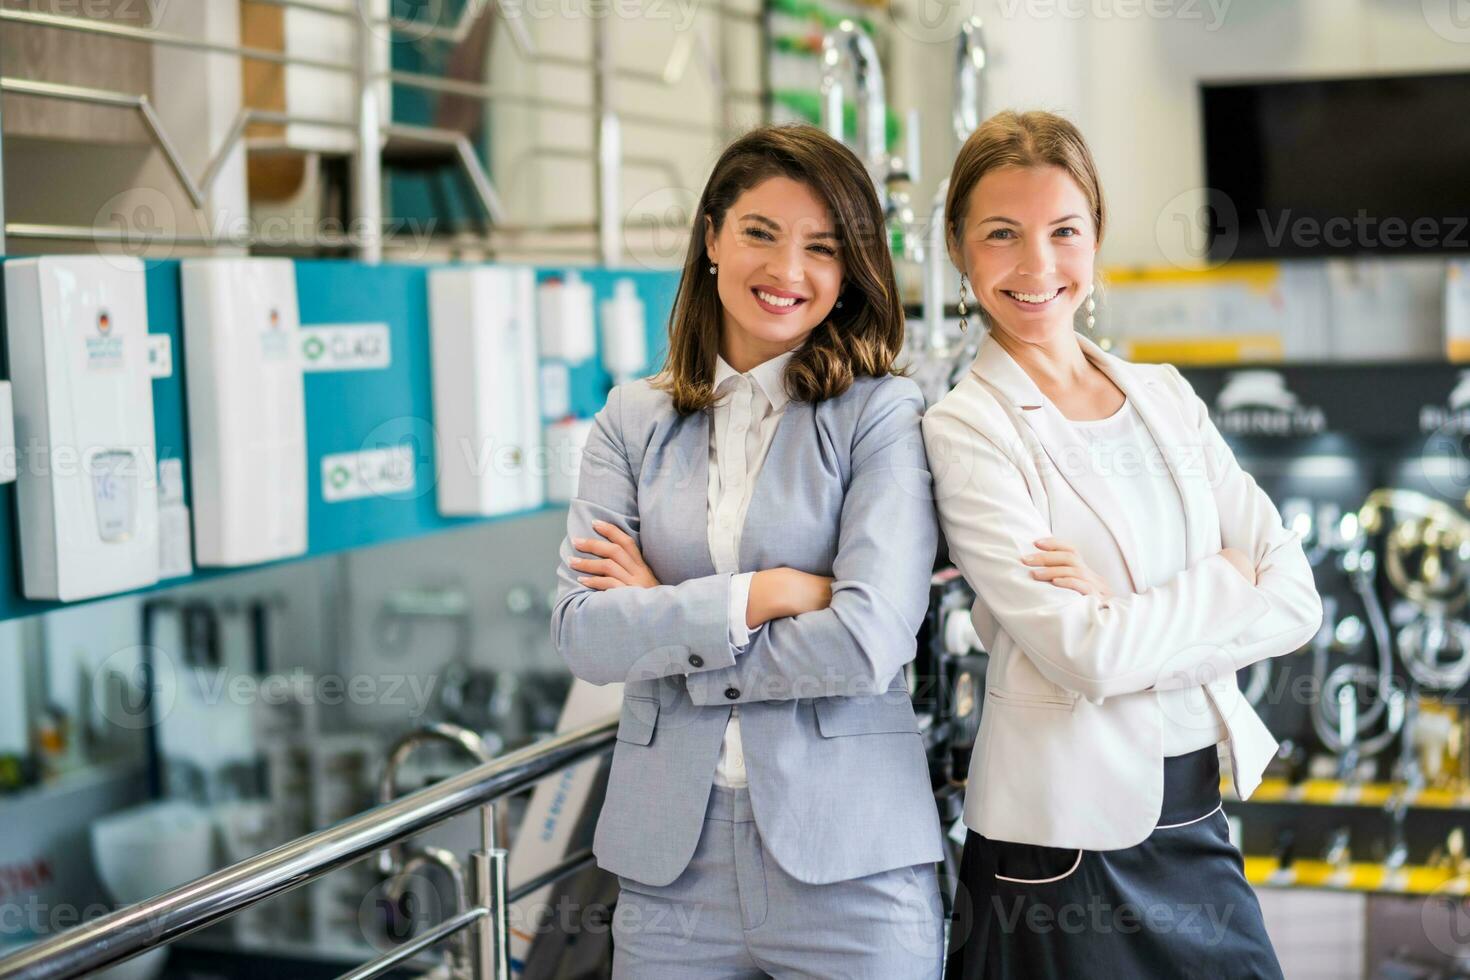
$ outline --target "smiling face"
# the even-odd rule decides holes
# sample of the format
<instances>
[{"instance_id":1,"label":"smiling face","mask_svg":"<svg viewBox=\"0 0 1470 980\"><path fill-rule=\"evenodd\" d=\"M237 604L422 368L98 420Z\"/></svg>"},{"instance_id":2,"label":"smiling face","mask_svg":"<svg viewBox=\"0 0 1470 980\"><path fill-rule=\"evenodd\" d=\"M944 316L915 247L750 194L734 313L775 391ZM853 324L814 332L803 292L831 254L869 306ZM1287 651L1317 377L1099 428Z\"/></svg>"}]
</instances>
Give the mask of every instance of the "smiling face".
<instances>
[{"instance_id":1,"label":"smiling face","mask_svg":"<svg viewBox=\"0 0 1470 980\"><path fill-rule=\"evenodd\" d=\"M976 298L991 318L992 326L1025 343L1046 343L1073 333L1073 316L1086 300L1093 278L1097 242L1089 200L1067 171L1057 165L1034 167L1005 166L985 173L972 190L956 244L951 244L951 257L969 279Z\"/></svg>"},{"instance_id":2,"label":"smiling face","mask_svg":"<svg viewBox=\"0 0 1470 980\"><path fill-rule=\"evenodd\" d=\"M842 288L844 269L838 232L828 206L808 185L784 176L767 178L741 194L729 208L718 231L707 217L705 243L710 262L717 266L717 289L723 312L720 353L740 372L800 345L830 314Z\"/></svg>"}]
</instances>

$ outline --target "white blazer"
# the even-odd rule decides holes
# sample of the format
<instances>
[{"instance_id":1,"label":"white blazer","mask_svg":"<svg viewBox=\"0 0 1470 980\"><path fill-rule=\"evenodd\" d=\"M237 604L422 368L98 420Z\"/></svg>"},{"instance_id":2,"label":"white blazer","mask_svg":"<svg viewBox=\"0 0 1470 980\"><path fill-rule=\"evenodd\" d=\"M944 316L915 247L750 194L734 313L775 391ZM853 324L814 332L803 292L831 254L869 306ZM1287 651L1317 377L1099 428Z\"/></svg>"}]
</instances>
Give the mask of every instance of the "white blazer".
<instances>
[{"instance_id":1,"label":"white blazer","mask_svg":"<svg viewBox=\"0 0 1470 980\"><path fill-rule=\"evenodd\" d=\"M1162 807L1162 710L1157 691L1203 685L1227 726L1235 789L1242 800L1251 795L1279 745L1239 691L1234 672L1259 660L1295 652L1315 634L1322 622L1322 605L1298 536L1284 527L1275 505L1237 463L1192 387L1171 364L1130 364L1078 334L1084 353L1123 390L1163 453L1184 505L1186 533L1185 570L1161 585L1138 592L1137 539L1149 529L1130 526L1082 438L1003 347L987 335L966 377L924 416L923 429L940 517L952 559L977 594L971 618L990 656L981 724L970 768L964 813L967 826L990 839L1099 850L1130 847L1150 836ZM1115 594L1103 600L1035 579L1020 559L1047 535L1069 542ZM1228 545L1254 561L1259 582L1253 587L1218 551Z\"/></svg>"}]
</instances>

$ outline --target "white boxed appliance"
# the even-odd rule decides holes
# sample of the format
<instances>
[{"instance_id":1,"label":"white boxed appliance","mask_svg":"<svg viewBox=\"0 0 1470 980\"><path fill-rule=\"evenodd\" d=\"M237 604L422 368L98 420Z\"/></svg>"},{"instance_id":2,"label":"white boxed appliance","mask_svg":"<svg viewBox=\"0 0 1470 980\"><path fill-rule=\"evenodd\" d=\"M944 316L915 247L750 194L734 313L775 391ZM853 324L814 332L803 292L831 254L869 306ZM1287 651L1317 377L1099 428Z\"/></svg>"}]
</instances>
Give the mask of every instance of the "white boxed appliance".
<instances>
[{"instance_id":1,"label":"white boxed appliance","mask_svg":"<svg viewBox=\"0 0 1470 980\"><path fill-rule=\"evenodd\" d=\"M288 258L188 259L181 264L195 556L200 566L241 566L301 555L307 549L307 473L304 392L294 265Z\"/></svg>"},{"instance_id":2,"label":"white boxed appliance","mask_svg":"<svg viewBox=\"0 0 1470 980\"><path fill-rule=\"evenodd\" d=\"M545 499L542 475L534 464L540 447L539 370L535 326L535 286L533 269L484 266L431 270L429 281L434 423L438 472L437 489L438 510L445 515L495 515L540 507Z\"/></svg>"},{"instance_id":3,"label":"white boxed appliance","mask_svg":"<svg viewBox=\"0 0 1470 980\"><path fill-rule=\"evenodd\" d=\"M592 286L583 280L576 270L569 270L563 275L551 276L537 288L537 313L542 357L561 360L571 364L590 360L596 354L596 332Z\"/></svg>"},{"instance_id":4,"label":"white boxed appliance","mask_svg":"<svg viewBox=\"0 0 1470 980\"><path fill-rule=\"evenodd\" d=\"M69 601L140 588L158 581L159 555L155 437L143 264L133 257L50 256L6 261L6 331L18 457L17 493L23 591L27 598Z\"/></svg>"}]
</instances>

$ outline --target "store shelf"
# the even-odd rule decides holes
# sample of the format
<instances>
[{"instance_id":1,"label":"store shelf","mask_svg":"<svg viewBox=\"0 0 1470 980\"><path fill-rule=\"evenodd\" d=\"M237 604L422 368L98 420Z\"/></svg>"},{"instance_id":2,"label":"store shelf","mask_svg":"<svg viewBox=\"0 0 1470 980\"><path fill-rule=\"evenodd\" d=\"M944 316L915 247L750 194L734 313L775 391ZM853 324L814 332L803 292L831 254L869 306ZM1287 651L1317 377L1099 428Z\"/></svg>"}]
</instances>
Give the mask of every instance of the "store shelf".
<instances>
[{"instance_id":1,"label":"store shelf","mask_svg":"<svg viewBox=\"0 0 1470 980\"><path fill-rule=\"evenodd\" d=\"M1420 359L1371 361L1275 361L1222 364L1178 364L1179 369L1210 409L1223 434L1288 444L1294 452L1302 440L1332 434L1380 442L1424 441L1437 434L1470 432L1470 392L1460 394L1458 408L1451 404L1451 395L1470 372L1470 363ZM1232 375L1247 371L1278 373L1296 405L1289 409L1254 405L1221 412L1216 400ZM922 306L911 304L904 306L911 330L922 328ZM958 318L957 307L946 304L943 315L948 319Z\"/></svg>"},{"instance_id":2,"label":"store shelf","mask_svg":"<svg viewBox=\"0 0 1470 980\"><path fill-rule=\"evenodd\" d=\"M1390 782L1348 783L1338 780L1310 779L1294 785L1282 779L1264 779L1247 801L1237 799L1230 779L1221 779L1221 793L1226 802L1254 804L1294 804L1298 805L1383 807L1403 793L1402 785ZM1415 792L1407 801L1411 808L1470 811L1470 792L1428 788Z\"/></svg>"},{"instance_id":3,"label":"store shelf","mask_svg":"<svg viewBox=\"0 0 1470 980\"><path fill-rule=\"evenodd\" d=\"M0 794L0 804L7 808L18 808L23 805L35 807L40 812L57 801L96 789L116 785L136 784L143 779L146 767L142 761L115 760L80 766L61 775L7 794ZM18 813L19 809L12 809L12 813Z\"/></svg>"},{"instance_id":4,"label":"store shelf","mask_svg":"<svg viewBox=\"0 0 1470 980\"><path fill-rule=\"evenodd\" d=\"M1406 866L1390 872L1384 865L1371 863L1351 863L1340 869L1321 860L1296 860L1284 869L1274 857L1246 856L1244 860L1244 875L1252 886L1275 888L1299 888L1401 895L1430 895L1461 896L1470 895L1470 875L1456 873L1453 869L1427 866Z\"/></svg>"},{"instance_id":5,"label":"store shelf","mask_svg":"<svg viewBox=\"0 0 1470 980\"><path fill-rule=\"evenodd\" d=\"M299 560L486 523L534 515L539 509L493 518L452 518L439 515L436 498L427 278L432 265L364 263L338 260L298 260L295 264L301 326L380 323L387 326L390 350L385 366L373 369L308 372L305 377L308 516L308 551ZM147 262L146 279L149 335L168 335L174 353L172 374L152 381L158 459L182 459L186 503L192 503L185 398L180 262L172 260ZM411 447L414 472L412 487L406 491L328 502L322 489L322 457L398 445ZM650 364L660 364L666 348L666 323L678 282L678 271L579 268L597 303L612 295L616 280L632 279L645 306ZM570 406L574 415L588 418L603 406L612 382L596 357L569 369ZM18 560L0 560L0 620L32 615L68 604L28 600L21 593ZM150 592L192 582L259 570L267 564L222 569L195 569L191 575L169 578L139 592ZM0 555L18 555L18 530L9 520L0 522ZM15 514L15 484L0 485L0 512ZM537 269L538 280L565 272L558 268Z\"/></svg>"},{"instance_id":6,"label":"store shelf","mask_svg":"<svg viewBox=\"0 0 1470 980\"><path fill-rule=\"evenodd\" d=\"M1416 361L1338 362L1233 364L1228 366L1179 366L1197 394L1211 407L1214 420L1224 435L1289 442L1329 434L1376 441L1423 441L1442 433L1460 434L1470 428L1470 400L1461 392L1458 409L1451 404L1451 395L1470 370L1470 364L1420 360ZM1244 406L1221 412L1216 399L1232 375L1245 371L1269 371L1280 376L1294 403L1290 408Z\"/></svg>"}]
</instances>

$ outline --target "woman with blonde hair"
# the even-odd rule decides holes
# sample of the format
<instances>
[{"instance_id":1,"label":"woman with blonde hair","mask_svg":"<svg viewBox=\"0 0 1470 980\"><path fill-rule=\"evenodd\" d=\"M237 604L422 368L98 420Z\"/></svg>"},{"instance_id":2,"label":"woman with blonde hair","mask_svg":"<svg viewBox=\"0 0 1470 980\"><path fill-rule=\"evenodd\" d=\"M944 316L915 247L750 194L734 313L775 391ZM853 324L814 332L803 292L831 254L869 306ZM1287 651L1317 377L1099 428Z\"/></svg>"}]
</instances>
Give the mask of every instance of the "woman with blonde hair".
<instances>
[{"instance_id":1,"label":"woman with blonde hair","mask_svg":"<svg viewBox=\"0 0 1470 980\"><path fill-rule=\"evenodd\" d=\"M971 616L989 654L984 708L968 781L964 817L968 828L954 908L946 976L955 980L983 977L1281 977L1281 972L1221 807L1218 746L1227 746L1238 797L1249 797L1278 744L1236 688L1236 670L1300 648L1319 628L1323 610L1302 548L1268 497L1236 461L1189 384L1171 364L1134 364L1106 352L1073 326L1080 314L1091 328L1096 257L1107 224L1097 168L1079 131L1065 119L1046 112L1003 112L984 123L965 143L953 168L944 216L951 258L961 273L961 298L989 328L967 375L924 416L923 427L948 552L977 595Z\"/></svg>"},{"instance_id":2,"label":"woman with blonde hair","mask_svg":"<svg viewBox=\"0 0 1470 980\"><path fill-rule=\"evenodd\" d=\"M595 684L624 683L622 713L593 848L600 866L618 875L621 893L613 919L614 979L687 980L694 978L825 977L938 980L944 954L936 863L943 840L903 666L914 657L939 535L919 424L924 402L916 384L891 370L902 345L903 319L874 185L855 154L813 126L757 128L725 148L701 196L670 323L668 360L659 375L613 388L588 440L561 556L552 626L553 642L576 676Z\"/></svg>"}]
</instances>

